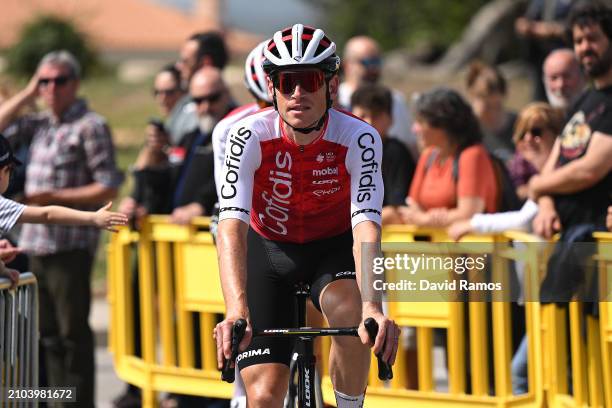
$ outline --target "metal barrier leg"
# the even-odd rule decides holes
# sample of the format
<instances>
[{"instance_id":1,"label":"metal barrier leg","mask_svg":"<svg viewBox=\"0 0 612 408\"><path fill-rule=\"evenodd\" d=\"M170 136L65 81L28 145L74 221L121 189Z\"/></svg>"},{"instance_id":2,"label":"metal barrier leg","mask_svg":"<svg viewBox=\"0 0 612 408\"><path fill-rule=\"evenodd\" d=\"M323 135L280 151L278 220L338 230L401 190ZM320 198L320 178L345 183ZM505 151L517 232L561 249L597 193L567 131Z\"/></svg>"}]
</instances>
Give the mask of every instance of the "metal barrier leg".
<instances>
[{"instance_id":1,"label":"metal barrier leg","mask_svg":"<svg viewBox=\"0 0 612 408\"><path fill-rule=\"evenodd\" d=\"M587 316L587 346L589 359L588 362L588 368L590 407L604 407L604 391L602 387L602 379L603 375L602 368L602 357L599 339L599 321L591 316ZM608 387L612 386L608 382Z\"/></svg>"},{"instance_id":2,"label":"metal barrier leg","mask_svg":"<svg viewBox=\"0 0 612 408\"><path fill-rule=\"evenodd\" d=\"M588 405L588 391L587 378L586 355L585 344L582 332L583 322L582 318L583 314L583 305L578 302L571 302L569 307L570 317L570 341L571 351L573 398L578 406Z\"/></svg>"},{"instance_id":3,"label":"metal barrier leg","mask_svg":"<svg viewBox=\"0 0 612 408\"><path fill-rule=\"evenodd\" d=\"M416 329L417 333L417 347L418 369L418 383L420 391L431 391L434 389L433 372L433 330L430 328L419 327Z\"/></svg>"}]
</instances>

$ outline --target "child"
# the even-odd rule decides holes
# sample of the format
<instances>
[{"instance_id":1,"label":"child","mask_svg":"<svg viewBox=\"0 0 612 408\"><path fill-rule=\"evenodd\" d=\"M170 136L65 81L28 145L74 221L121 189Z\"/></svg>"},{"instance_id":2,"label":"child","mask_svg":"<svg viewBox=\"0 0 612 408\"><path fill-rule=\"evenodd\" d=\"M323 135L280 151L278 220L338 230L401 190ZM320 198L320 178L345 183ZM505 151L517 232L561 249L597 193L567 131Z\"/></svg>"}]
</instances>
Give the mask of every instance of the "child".
<instances>
[{"instance_id":1,"label":"child","mask_svg":"<svg viewBox=\"0 0 612 408\"><path fill-rule=\"evenodd\" d=\"M0 234L6 234L17 223L69 224L95 226L115 232L115 227L127 224L127 215L108 211L112 204L108 203L97 211L82 211L55 205L39 207L26 205L7 199L0 195ZM16 159L8 142L4 136L0 133L0 194L4 194L8 187L12 170L17 165L21 165L20 161ZM0 260L0 276L10 279L13 289L17 284L19 275L17 271L6 268L4 263Z\"/></svg>"}]
</instances>

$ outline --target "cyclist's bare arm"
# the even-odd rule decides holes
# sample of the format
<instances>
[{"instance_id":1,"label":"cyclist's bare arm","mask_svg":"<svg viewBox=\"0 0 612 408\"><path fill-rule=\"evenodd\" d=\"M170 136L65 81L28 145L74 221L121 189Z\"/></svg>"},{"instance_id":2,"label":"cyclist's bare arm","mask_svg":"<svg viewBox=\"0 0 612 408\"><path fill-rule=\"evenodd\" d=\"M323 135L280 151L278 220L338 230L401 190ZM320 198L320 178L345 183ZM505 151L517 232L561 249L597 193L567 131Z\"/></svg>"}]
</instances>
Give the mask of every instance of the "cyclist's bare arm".
<instances>
[{"instance_id":1,"label":"cyclist's bare arm","mask_svg":"<svg viewBox=\"0 0 612 408\"><path fill-rule=\"evenodd\" d=\"M381 255L380 247L381 237L381 230L379 225L371 221L364 221L357 224L353 229L353 253L355 261L356 271L356 279L362 294L370 292L366 299L363 300L362 309L362 322L368 318L371 317L377 321L379 329L373 348L373 352L377 355L382 352L382 356L384 361L392 365L394 363L398 345L397 340L400 331L397 325L383 314L381 299L373 299L371 290L364 290L363 285L371 285L373 281L372 262L362 262L363 257L370 259ZM359 334L364 344L369 343L369 337L362 323L359 328ZM363 268L366 266L367 270Z\"/></svg>"},{"instance_id":2,"label":"cyclist's bare arm","mask_svg":"<svg viewBox=\"0 0 612 408\"><path fill-rule=\"evenodd\" d=\"M240 318L249 319L246 290L246 260L248 224L238 219L226 219L219 222L217 241L219 269L222 289L225 301L226 315L224 321L218 324L215 330L215 334L218 346L222 343L222 347L217 348L218 366L222 366L223 357L229 360L231 353L231 331L234 321ZM239 349L243 349L249 344L251 332L249 327Z\"/></svg>"}]
</instances>

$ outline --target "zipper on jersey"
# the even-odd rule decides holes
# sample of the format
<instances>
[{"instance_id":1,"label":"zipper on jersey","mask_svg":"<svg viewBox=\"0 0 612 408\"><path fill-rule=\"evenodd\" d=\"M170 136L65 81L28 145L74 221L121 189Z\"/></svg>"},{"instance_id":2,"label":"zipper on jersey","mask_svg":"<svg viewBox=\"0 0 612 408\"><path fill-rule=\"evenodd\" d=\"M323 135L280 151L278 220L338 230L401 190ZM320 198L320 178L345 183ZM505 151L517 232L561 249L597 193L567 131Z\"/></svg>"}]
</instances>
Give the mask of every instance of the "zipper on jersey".
<instances>
[{"instance_id":1,"label":"zipper on jersey","mask_svg":"<svg viewBox=\"0 0 612 408\"><path fill-rule=\"evenodd\" d=\"M303 175L304 171L304 159L305 145L299 145L299 149L300 155L299 153L300 167L300 193L299 197L301 197L300 202L300 215L301 213L300 220L300 242L304 242L304 203L305 199L304 192L304 185L303 181L304 179Z\"/></svg>"}]
</instances>

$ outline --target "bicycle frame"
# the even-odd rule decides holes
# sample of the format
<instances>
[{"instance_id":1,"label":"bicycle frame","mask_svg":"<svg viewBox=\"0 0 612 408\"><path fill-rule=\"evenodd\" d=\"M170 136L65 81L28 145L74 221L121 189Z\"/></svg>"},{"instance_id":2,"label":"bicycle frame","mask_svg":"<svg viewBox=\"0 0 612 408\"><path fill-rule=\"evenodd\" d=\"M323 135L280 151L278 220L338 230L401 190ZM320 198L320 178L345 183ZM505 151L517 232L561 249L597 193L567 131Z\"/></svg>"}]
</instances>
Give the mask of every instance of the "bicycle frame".
<instances>
[{"instance_id":1,"label":"bicycle frame","mask_svg":"<svg viewBox=\"0 0 612 408\"><path fill-rule=\"evenodd\" d=\"M358 336L358 327L332 328L315 328L305 327L306 315L306 298L310 295L308 284L299 283L296 287L298 322L299 328L253 329L253 337L275 337L296 338L296 347L298 371L298 404L300 408L316 408L315 391L315 369L316 359L314 355L314 338L322 336ZM229 360L225 360L222 372L222 379L230 383L234 381L234 369L229 367L238 354L238 346L245 332L247 323L241 319L234 323L232 338L232 356ZM391 367L381 360L381 356L378 356L379 379L384 380L391 379L393 375ZM372 343L378 331L378 326L374 320L370 318L364 322Z\"/></svg>"}]
</instances>

